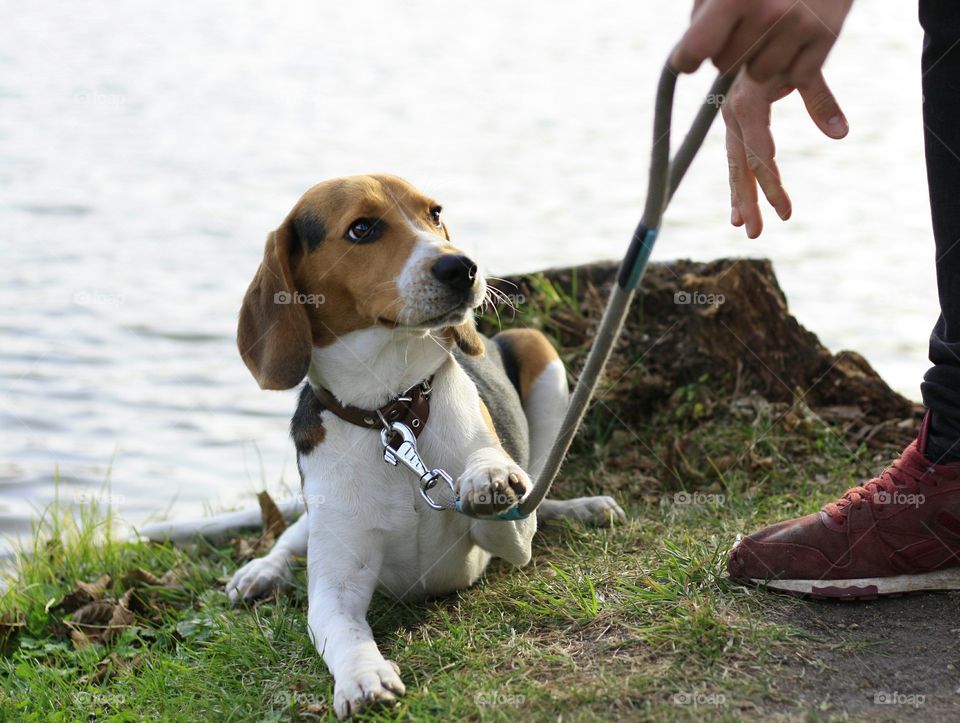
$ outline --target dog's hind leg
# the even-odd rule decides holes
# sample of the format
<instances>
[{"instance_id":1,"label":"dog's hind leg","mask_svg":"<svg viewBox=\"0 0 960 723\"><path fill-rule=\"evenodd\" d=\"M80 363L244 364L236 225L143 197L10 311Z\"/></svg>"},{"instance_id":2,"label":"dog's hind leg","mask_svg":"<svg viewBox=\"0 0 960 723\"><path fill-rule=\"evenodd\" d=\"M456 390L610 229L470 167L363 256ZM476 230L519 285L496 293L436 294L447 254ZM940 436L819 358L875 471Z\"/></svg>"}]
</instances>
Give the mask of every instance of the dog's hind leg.
<instances>
[{"instance_id":1,"label":"dog's hind leg","mask_svg":"<svg viewBox=\"0 0 960 723\"><path fill-rule=\"evenodd\" d=\"M565 366L547 337L535 329L514 329L496 335L493 339L500 351L511 379L519 393L530 432L530 460L527 470L532 480L536 481L559 431L569 402L569 395ZM624 512L613 498L608 496L594 496L562 500L545 500L538 509L538 517L541 521L564 518L600 526L609 525L614 519L624 519Z\"/></svg>"},{"instance_id":2,"label":"dog's hind leg","mask_svg":"<svg viewBox=\"0 0 960 723\"><path fill-rule=\"evenodd\" d=\"M538 520L547 521L555 519L568 519L599 527L609 526L614 520L625 520L625 513L615 500L609 496L588 496L562 500L545 499L537 509Z\"/></svg>"},{"instance_id":3,"label":"dog's hind leg","mask_svg":"<svg viewBox=\"0 0 960 723\"><path fill-rule=\"evenodd\" d=\"M137 528L138 535L151 541L160 542L168 541L178 545L195 542L198 537L215 543L224 541L229 535L243 529L254 529L262 526L262 515L260 507L236 511L218 514L213 516L177 521L173 520L153 523ZM304 510L303 500L299 497L278 501L277 505L282 515L289 521L300 515Z\"/></svg>"}]
</instances>

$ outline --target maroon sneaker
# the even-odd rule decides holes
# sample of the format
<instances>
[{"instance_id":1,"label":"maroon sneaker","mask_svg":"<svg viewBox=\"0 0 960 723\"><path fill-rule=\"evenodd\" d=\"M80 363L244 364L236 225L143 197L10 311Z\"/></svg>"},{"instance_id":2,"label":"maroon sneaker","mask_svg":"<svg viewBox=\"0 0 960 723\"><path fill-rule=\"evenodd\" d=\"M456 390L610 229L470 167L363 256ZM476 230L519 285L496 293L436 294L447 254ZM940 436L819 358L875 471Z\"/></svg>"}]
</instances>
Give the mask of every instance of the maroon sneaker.
<instances>
[{"instance_id":1,"label":"maroon sneaker","mask_svg":"<svg viewBox=\"0 0 960 723\"><path fill-rule=\"evenodd\" d=\"M764 585L774 590L822 598L857 599L920 591L960 589L960 462L936 465L925 457L930 414L926 414L918 437L884 473L862 486L851 489L837 502L826 505L820 512L772 525L739 541L730 552L727 571L734 580Z\"/></svg>"}]
</instances>

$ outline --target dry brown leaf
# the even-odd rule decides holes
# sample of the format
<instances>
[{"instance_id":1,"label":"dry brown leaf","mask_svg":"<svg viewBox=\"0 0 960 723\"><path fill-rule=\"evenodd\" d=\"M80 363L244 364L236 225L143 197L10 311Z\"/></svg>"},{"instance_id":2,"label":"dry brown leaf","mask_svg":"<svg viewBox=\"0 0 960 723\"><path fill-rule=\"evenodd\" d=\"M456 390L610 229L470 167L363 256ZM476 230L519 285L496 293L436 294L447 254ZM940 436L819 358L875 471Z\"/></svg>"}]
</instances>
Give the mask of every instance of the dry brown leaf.
<instances>
[{"instance_id":1,"label":"dry brown leaf","mask_svg":"<svg viewBox=\"0 0 960 723\"><path fill-rule=\"evenodd\" d=\"M16 620L12 613L6 611L0 618L0 649L4 649L15 637L21 628L25 626L25 622Z\"/></svg>"},{"instance_id":2,"label":"dry brown leaf","mask_svg":"<svg viewBox=\"0 0 960 723\"><path fill-rule=\"evenodd\" d=\"M262 532L255 544L244 538L237 538L233 541L234 551L233 558L239 562L243 562L269 550L275 543L277 537L288 527L279 509L268 493L265 491L258 494L258 500L261 510Z\"/></svg>"},{"instance_id":3,"label":"dry brown leaf","mask_svg":"<svg viewBox=\"0 0 960 723\"><path fill-rule=\"evenodd\" d=\"M111 619L116 603L105 601L94 601L83 606L74 612L69 622L74 626L88 626L99 627L107 624Z\"/></svg>"},{"instance_id":4,"label":"dry brown leaf","mask_svg":"<svg viewBox=\"0 0 960 723\"><path fill-rule=\"evenodd\" d=\"M270 550L275 543L278 536L286 529L287 525L280 511L268 493L264 491L258 494L258 501L261 508L262 532L258 540L253 543L244 538L236 538L233 542L234 549L233 558L239 562L244 562Z\"/></svg>"},{"instance_id":5,"label":"dry brown leaf","mask_svg":"<svg viewBox=\"0 0 960 723\"><path fill-rule=\"evenodd\" d=\"M138 587L142 586L163 587L168 588L177 586L181 580L182 570L178 564L159 577L153 573L142 568L134 568L130 570L124 575L123 582L128 587Z\"/></svg>"},{"instance_id":6,"label":"dry brown leaf","mask_svg":"<svg viewBox=\"0 0 960 723\"><path fill-rule=\"evenodd\" d=\"M121 657L112 651L109 655L99 661L96 665L94 671L87 675L81 677L79 681L80 685L98 685L105 682L114 675L129 671L140 667L144 661L144 655L138 655L131 659L126 659Z\"/></svg>"},{"instance_id":7,"label":"dry brown leaf","mask_svg":"<svg viewBox=\"0 0 960 723\"><path fill-rule=\"evenodd\" d=\"M82 650L91 644L90 638L84 633L76 629L72 629L70 632L70 637L76 650Z\"/></svg>"},{"instance_id":8,"label":"dry brown leaf","mask_svg":"<svg viewBox=\"0 0 960 723\"><path fill-rule=\"evenodd\" d=\"M260 555L269 551L274 545L276 541L276 537L272 534L268 533L261 536L257 542L255 548L255 554Z\"/></svg>"},{"instance_id":9,"label":"dry brown leaf","mask_svg":"<svg viewBox=\"0 0 960 723\"><path fill-rule=\"evenodd\" d=\"M94 599L100 599L112 581L110 574L104 574L97 580L91 583L87 583L82 581L77 580L77 589L81 590Z\"/></svg>"},{"instance_id":10,"label":"dry brown leaf","mask_svg":"<svg viewBox=\"0 0 960 723\"><path fill-rule=\"evenodd\" d=\"M325 715L330 711L327 705L323 703L310 703L301 707L299 711L301 715L309 715L320 716Z\"/></svg>"},{"instance_id":11,"label":"dry brown leaf","mask_svg":"<svg viewBox=\"0 0 960 723\"><path fill-rule=\"evenodd\" d=\"M132 625L135 621L136 617L128 608L119 603L114 609L113 614L104 633L103 638L105 641L109 641L120 635L121 632Z\"/></svg>"},{"instance_id":12,"label":"dry brown leaf","mask_svg":"<svg viewBox=\"0 0 960 723\"><path fill-rule=\"evenodd\" d=\"M242 562L253 558L257 552L257 546L251 543L245 538L237 538L234 542L234 557L237 561Z\"/></svg>"},{"instance_id":13,"label":"dry brown leaf","mask_svg":"<svg viewBox=\"0 0 960 723\"><path fill-rule=\"evenodd\" d=\"M75 589L67 595L54 608L67 613L75 611L87 604L100 599L113 579L109 574L105 574L91 584L77 579Z\"/></svg>"},{"instance_id":14,"label":"dry brown leaf","mask_svg":"<svg viewBox=\"0 0 960 723\"><path fill-rule=\"evenodd\" d=\"M73 613L70 620L65 622L72 629L71 638L78 649L90 643L109 642L134 623L136 618L135 614L128 608L134 592L132 588L126 592L120 601L96 601L89 603Z\"/></svg>"},{"instance_id":15,"label":"dry brown leaf","mask_svg":"<svg viewBox=\"0 0 960 723\"><path fill-rule=\"evenodd\" d=\"M261 509L263 528L262 537L266 537L271 534L275 539L286 529L287 525L280 511L270 496L268 492L264 491L258 494L258 501Z\"/></svg>"},{"instance_id":16,"label":"dry brown leaf","mask_svg":"<svg viewBox=\"0 0 960 723\"><path fill-rule=\"evenodd\" d=\"M137 614L148 617L153 613L157 612L157 605L155 599L155 591L148 591L138 588L130 588L124 595L122 601L126 608Z\"/></svg>"},{"instance_id":17,"label":"dry brown leaf","mask_svg":"<svg viewBox=\"0 0 960 723\"><path fill-rule=\"evenodd\" d=\"M173 587L179 584L180 581L184 572L179 563L169 570L160 577L160 583L166 587Z\"/></svg>"},{"instance_id":18,"label":"dry brown leaf","mask_svg":"<svg viewBox=\"0 0 960 723\"><path fill-rule=\"evenodd\" d=\"M163 580L150 572L142 568L135 568L128 571L124 576L123 580L125 585L129 586L133 586L137 584L143 584L155 586L160 586L164 585Z\"/></svg>"}]
</instances>

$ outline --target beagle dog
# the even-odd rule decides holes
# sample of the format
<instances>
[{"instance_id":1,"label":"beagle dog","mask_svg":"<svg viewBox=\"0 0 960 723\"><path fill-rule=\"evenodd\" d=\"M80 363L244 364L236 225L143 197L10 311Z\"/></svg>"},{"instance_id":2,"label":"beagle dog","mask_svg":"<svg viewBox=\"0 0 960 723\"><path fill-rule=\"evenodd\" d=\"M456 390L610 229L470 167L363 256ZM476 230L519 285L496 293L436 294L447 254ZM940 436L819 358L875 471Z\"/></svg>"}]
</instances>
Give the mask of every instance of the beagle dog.
<instances>
[{"instance_id":1,"label":"beagle dog","mask_svg":"<svg viewBox=\"0 0 960 723\"><path fill-rule=\"evenodd\" d=\"M389 704L405 691L398 667L380 653L365 616L375 590L404 600L440 595L474 585L493 556L521 567L529 562L537 520L564 517L602 525L624 513L610 496L546 502L527 519L504 521L488 518L515 507L528 493L562 421L568 398L566 371L550 342L538 330L514 329L486 339L475 330L473 313L484 301L488 288L475 263L452 244L439 204L402 179L384 174L333 179L310 188L266 242L262 261L246 293L239 316L238 350L261 388L282 391L303 384L291 426L306 513L285 530L269 553L244 565L226 586L233 602L252 600L287 585L292 557L307 555L308 632L335 680L334 711L340 719L371 705ZM385 463L381 427L399 418L416 437L415 446L427 467L448 470L463 512L432 509L421 496L418 477L404 466Z\"/></svg>"}]
</instances>

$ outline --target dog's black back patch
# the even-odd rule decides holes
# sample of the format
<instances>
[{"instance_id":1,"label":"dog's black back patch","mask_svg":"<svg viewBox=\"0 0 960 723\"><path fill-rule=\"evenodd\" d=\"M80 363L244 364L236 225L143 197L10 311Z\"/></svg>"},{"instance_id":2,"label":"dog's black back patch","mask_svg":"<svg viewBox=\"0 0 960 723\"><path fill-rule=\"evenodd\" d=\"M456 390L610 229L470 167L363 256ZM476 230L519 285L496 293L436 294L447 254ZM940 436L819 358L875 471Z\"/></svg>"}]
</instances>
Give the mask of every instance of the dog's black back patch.
<instances>
[{"instance_id":1,"label":"dog's black back patch","mask_svg":"<svg viewBox=\"0 0 960 723\"><path fill-rule=\"evenodd\" d=\"M308 383L304 383L301 389L297 408L291 420L290 431L297 453L297 460L302 482L303 474L300 465L300 457L308 454L325 439L325 430L322 423L321 414L326 408L316 396Z\"/></svg>"},{"instance_id":2,"label":"dog's black back patch","mask_svg":"<svg viewBox=\"0 0 960 723\"><path fill-rule=\"evenodd\" d=\"M511 380L504 358L496 344L486 337L482 336L485 352L482 356L469 356L455 348L453 353L456 360L475 384L482 400L489 410L496 431L504 448L516 463L524 469L529 463L529 429L517 388ZM514 375L517 369L514 363Z\"/></svg>"}]
</instances>

